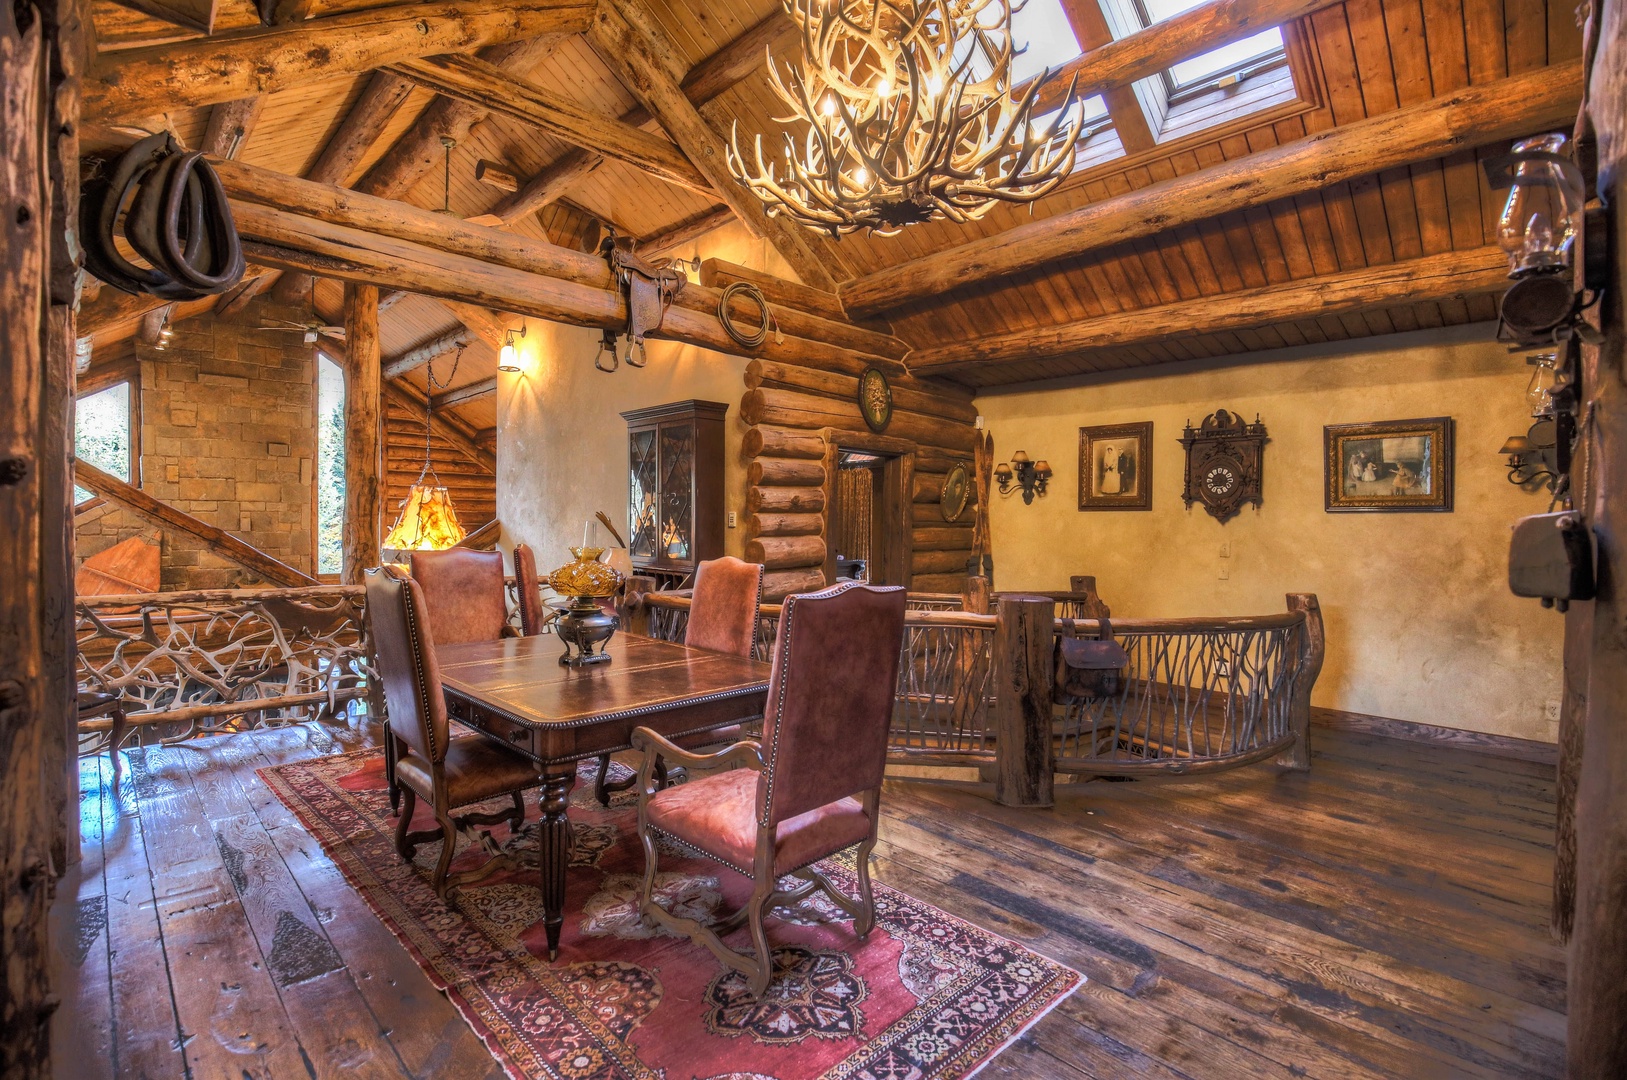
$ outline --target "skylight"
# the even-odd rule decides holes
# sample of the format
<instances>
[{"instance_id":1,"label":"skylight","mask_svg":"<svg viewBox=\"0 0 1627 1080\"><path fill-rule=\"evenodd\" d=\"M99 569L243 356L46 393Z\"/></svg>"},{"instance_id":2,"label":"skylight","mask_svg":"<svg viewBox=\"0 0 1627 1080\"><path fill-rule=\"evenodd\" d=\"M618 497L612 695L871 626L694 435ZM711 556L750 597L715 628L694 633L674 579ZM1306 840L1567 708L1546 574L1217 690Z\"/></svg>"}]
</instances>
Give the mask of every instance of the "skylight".
<instances>
[{"instance_id":1,"label":"skylight","mask_svg":"<svg viewBox=\"0 0 1627 1080\"><path fill-rule=\"evenodd\" d=\"M1184 88L1249 66L1250 62L1279 54L1284 50L1284 42L1280 28L1274 27L1249 37L1176 64L1168 70L1172 89ZM1198 6L1204 0L1136 0L1146 25L1150 26Z\"/></svg>"},{"instance_id":2,"label":"skylight","mask_svg":"<svg viewBox=\"0 0 1627 1080\"><path fill-rule=\"evenodd\" d=\"M1030 0L1012 16L1013 50L1026 50L1012 59L1011 80L1013 85L1019 85L1047 68L1055 69L1080 56L1082 51L1059 0Z\"/></svg>"}]
</instances>

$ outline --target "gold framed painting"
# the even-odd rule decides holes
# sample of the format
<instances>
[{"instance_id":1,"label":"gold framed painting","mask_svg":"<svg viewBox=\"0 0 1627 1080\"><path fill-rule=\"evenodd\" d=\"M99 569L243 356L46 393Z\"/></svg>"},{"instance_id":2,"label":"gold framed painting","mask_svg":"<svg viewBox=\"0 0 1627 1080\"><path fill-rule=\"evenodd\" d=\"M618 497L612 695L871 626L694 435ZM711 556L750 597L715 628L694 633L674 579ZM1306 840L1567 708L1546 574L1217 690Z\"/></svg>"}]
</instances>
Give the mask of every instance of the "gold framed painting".
<instances>
[{"instance_id":1,"label":"gold framed painting","mask_svg":"<svg viewBox=\"0 0 1627 1080\"><path fill-rule=\"evenodd\" d=\"M1079 507L1080 511L1113 510L1151 510L1152 452L1152 422L1080 428L1079 461Z\"/></svg>"},{"instance_id":2,"label":"gold framed painting","mask_svg":"<svg viewBox=\"0 0 1627 1080\"><path fill-rule=\"evenodd\" d=\"M1403 511L1408 512L1450 512L1453 508L1453 421L1449 416L1418 419L1325 426L1325 491L1327 512Z\"/></svg>"}]
</instances>

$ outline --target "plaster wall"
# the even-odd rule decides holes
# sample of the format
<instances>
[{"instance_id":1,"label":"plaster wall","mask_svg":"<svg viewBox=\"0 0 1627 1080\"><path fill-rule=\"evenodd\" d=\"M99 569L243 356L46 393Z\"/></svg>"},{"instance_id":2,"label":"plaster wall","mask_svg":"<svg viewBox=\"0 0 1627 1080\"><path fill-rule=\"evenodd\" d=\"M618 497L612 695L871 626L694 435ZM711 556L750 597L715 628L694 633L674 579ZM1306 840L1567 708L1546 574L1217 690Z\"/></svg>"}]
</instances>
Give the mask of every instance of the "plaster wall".
<instances>
[{"instance_id":1,"label":"plaster wall","mask_svg":"<svg viewBox=\"0 0 1627 1080\"><path fill-rule=\"evenodd\" d=\"M580 543L584 524L602 509L627 536L628 502L628 445L623 411L694 398L726 403L725 506L742 522L745 482L739 447L744 430L738 408L744 389L744 359L667 341L649 341L647 368L625 366L611 375L594 368L600 332L556 323L531 321L520 349L521 374L501 373L498 397L497 515L502 524L501 547L511 550L515 543L531 544L544 571L570 560L567 546ZM795 280L788 266L765 244L736 225L717 230L678 254L684 257L717 257ZM738 527L725 531L726 554L742 555L744 531Z\"/></svg>"},{"instance_id":2,"label":"plaster wall","mask_svg":"<svg viewBox=\"0 0 1627 1080\"><path fill-rule=\"evenodd\" d=\"M994 436L996 461L1018 449L1049 460L1055 472L1049 494L1026 507L1018 497L994 496L990 517L997 589L1066 590L1070 574L1092 574L1116 617L1259 614L1282 610L1285 592L1317 592L1327 625L1328 657L1314 695L1314 705L1396 719L1547 741L1556 739L1557 717L1547 712L1560 696L1562 616L1509 593L1505 579L1509 526L1519 516L1546 511L1548 498L1510 485L1498 451L1505 437L1531 424L1522 398L1530 370L1480 327L1246 356L1219 368L1177 365L1149 378L1088 377L1074 383L982 393L976 402ZM1448 513L1328 513L1323 508L1323 425L1440 416L1456 421L1455 511ZM1187 510L1181 500L1184 460L1180 431L1220 406L1263 420L1270 435L1263 464L1263 504L1221 525L1199 507ZM1150 511L1078 511L1079 427L1153 421L1152 507Z\"/></svg>"}]
</instances>

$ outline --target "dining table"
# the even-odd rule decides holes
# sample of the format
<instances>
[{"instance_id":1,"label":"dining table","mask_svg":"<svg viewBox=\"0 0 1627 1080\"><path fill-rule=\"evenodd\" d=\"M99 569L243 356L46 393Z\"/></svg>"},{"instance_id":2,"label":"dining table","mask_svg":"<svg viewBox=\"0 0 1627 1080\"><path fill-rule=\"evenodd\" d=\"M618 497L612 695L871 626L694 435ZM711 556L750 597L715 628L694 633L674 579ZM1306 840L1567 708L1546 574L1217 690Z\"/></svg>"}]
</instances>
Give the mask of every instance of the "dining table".
<instances>
[{"instance_id":1,"label":"dining table","mask_svg":"<svg viewBox=\"0 0 1627 1080\"><path fill-rule=\"evenodd\" d=\"M580 761L630 749L633 729L644 726L670 739L762 718L766 702L771 665L753 659L620 632L605 647L610 661L577 667L561 662L562 642L551 634L437 646L436 651L449 718L536 761L542 778L539 856L544 917L550 961L556 959L563 920L570 841L568 801Z\"/></svg>"}]
</instances>

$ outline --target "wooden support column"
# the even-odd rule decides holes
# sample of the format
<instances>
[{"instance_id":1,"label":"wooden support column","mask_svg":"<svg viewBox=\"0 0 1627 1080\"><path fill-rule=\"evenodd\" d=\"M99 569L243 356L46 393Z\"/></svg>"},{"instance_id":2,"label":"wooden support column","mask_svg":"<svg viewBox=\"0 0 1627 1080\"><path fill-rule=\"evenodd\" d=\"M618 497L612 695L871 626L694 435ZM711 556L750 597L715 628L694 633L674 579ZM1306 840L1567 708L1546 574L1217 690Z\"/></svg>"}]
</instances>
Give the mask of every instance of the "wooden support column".
<instances>
[{"instance_id":1,"label":"wooden support column","mask_svg":"<svg viewBox=\"0 0 1627 1080\"><path fill-rule=\"evenodd\" d=\"M1312 593L1286 594L1288 612L1304 612L1306 616L1305 633L1306 652L1290 706L1290 725L1296 737L1294 745L1280 754L1275 760L1278 765L1298 770L1308 770L1311 765L1310 736L1310 712L1312 691L1325 659L1325 631L1317 595Z\"/></svg>"},{"instance_id":2,"label":"wooden support column","mask_svg":"<svg viewBox=\"0 0 1627 1080\"><path fill-rule=\"evenodd\" d=\"M998 597L996 607L997 622L993 644L995 698L994 723L996 734L995 801L1008 806L1049 807L1054 804L1054 778L1052 738L1053 661L1055 602L1049 598L1012 594Z\"/></svg>"},{"instance_id":3,"label":"wooden support column","mask_svg":"<svg viewBox=\"0 0 1627 1080\"><path fill-rule=\"evenodd\" d=\"M1583 390L1591 416L1589 479L1577 500L1597 541L1597 596L1592 611L1582 755L1575 810L1576 886L1574 927L1569 956L1567 1035L1567 1077L1580 1078L1627 1076L1627 898L1627 0L1607 0L1594 11L1587 39L1595 48L1583 123L1598 137L1599 194L1609 217L1609 277L1600 306L1604 344L1585 350Z\"/></svg>"},{"instance_id":4,"label":"wooden support column","mask_svg":"<svg viewBox=\"0 0 1627 1080\"><path fill-rule=\"evenodd\" d=\"M345 501L342 577L347 583L362 584L364 569L380 564L382 533L382 443L381 366L378 330L378 288L370 285L346 283L344 296L345 354Z\"/></svg>"}]
</instances>

